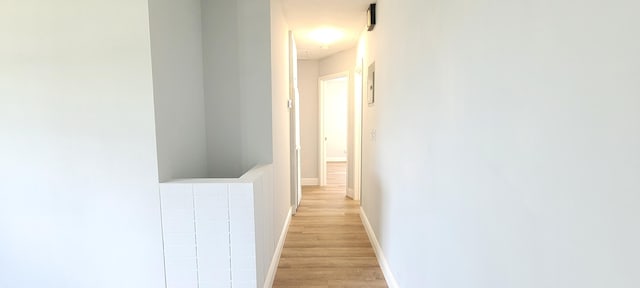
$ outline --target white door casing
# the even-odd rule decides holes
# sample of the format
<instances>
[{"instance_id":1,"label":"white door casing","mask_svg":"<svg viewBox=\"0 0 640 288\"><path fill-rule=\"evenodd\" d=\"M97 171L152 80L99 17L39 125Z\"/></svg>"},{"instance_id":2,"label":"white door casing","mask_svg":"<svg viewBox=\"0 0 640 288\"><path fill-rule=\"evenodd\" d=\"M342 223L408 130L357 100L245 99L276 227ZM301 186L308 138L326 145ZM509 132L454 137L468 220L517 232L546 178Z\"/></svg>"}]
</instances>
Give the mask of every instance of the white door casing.
<instances>
[{"instance_id":1,"label":"white door casing","mask_svg":"<svg viewBox=\"0 0 640 288\"><path fill-rule=\"evenodd\" d=\"M318 82L319 92L319 131L319 165L320 177L319 181L320 186L326 186L326 162L328 161L327 156L327 144L328 136L325 130L326 126L327 115L325 115L327 108L325 107L326 101L326 82L342 78L347 78L347 84L345 88L346 95L348 95L348 83L351 79L349 71L345 71L343 72L337 73L320 77ZM347 100L348 96L344 97L345 105ZM345 110L344 116L346 117L346 111ZM345 119L344 123L346 126L346 118ZM346 138L346 131L345 133L345 140Z\"/></svg>"},{"instance_id":2,"label":"white door casing","mask_svg":"<svg viewBox=\"0 0 640 288\"><path fill-rule=\"evenodd\" d=\"M300 151L301 147L300 142L300 122L298 82L297 61L297 51L293 34L290 30L289 33L289 76L290 90L289 95L290 121L290 135L291 157L291 179L292 209L294 215L296 212L302 197L301 182L301 178Z\"/></svg>"}]
</instances>

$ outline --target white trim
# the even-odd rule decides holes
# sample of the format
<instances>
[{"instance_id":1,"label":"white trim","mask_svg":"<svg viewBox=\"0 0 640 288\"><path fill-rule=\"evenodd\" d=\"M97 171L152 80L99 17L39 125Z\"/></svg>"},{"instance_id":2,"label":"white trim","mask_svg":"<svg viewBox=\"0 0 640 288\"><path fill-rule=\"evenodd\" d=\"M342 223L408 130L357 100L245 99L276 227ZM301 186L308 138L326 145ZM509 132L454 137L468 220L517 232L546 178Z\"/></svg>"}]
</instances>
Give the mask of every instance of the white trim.
<instances>
[{"instance_id":1,"label":"white trim","mask_svg":"<svg viewBox=\"0 0 640 288\"><path fill-rule=\"evenodd\" d=\"M319 184L319 179L317 178L302 178L301 182L302 186L318 186Z\"/></svg>"},{"instance_id":2,"label":"white trim","mask_svg":"<svg viewBox=\"0 0 640 288\"><path fill-rule=\"evenodd\" d=\"M347 162L347 157L345 156L341 157L326 157L326 162Z\"/></svg>"},{"instance_id":3,"label":"white trim","mask_svg":"<svg viewBox=\"0 0 640 288\"><path fill-rule=\"evenodd\" d=\"M364 61L363 56L359 54L354 72L354 103L353 111L354 119L354 134L353 143L354 147L352 152L353 154L352 158L354 162L353 169L353 174L354 200L358 200L362 202L361 198L362 160L362 122L363 112L362 105L364 92L363 71ZM358 76L360 81L357 84Z\"/></svg>"},{"instance_id":4,"label":"white trim","mask_svg":"<svg viewBox=\"0 0 640 288\"><path fill-rule=\"evenodd\" d=\"M268 288L272 287L274 282L280 258L285 241L289 226L291 221L292 215L292 207L290 207L284 225L270 265L265 281L264 288Z\"/></svg>"},{"instance_id":5,"label":"white trim","mask_svg":"<svg viewBox=\"0 0 640 288\"><path fill-rule=\"evenodd\" d=\"M354 189L352 188L347 188L347 196L351 198L352 199L354 199L355 195L354 194Z\"/></svg>"},{"instance_id":6,"label":"white trim","mask_svg":"<svg viewBox=\"0 0 640 288\"><path fill-rule=\"evenodd\" d=\"M383 252L381 247L376 237L372 227L362 207L360 207L360 216L370 241L372 245L378 261L379 265L380 265L386 281L389 288L400 288L392 273L389 264L386 259Z\"/></svg>"},{"instance_id":7,"label":"white trim","mask_svg":"<svg viewBox=\"0 0 640 288\"><path fill-rule=\"evenodd\" d=\"M324 95L323 83L323 79L319 77L318 82L318 89L319 122L319 144L318 148L319 156L318 154L319 164L319 185L323 186L326 185L326 174L325 145L326 143L324 133L324 100L323 93Z\"/></svg>"},{"instance_id":8,"label":"white trim","mask_svg":"<svg viewBox=\"0 0 640 288\"><path fill-rule=\"evenodd\" d=\"M297 50L293 32L289 31L288 39L289 43L288 59L289 61L289 98L288 96L290 129L289 133L290 137L290 142L291 194L291 201L293 205L293 213L297 211L301 198L301 182L300 127L300 104L298 88L297 63Z\"/></svg>"}]
</instances>

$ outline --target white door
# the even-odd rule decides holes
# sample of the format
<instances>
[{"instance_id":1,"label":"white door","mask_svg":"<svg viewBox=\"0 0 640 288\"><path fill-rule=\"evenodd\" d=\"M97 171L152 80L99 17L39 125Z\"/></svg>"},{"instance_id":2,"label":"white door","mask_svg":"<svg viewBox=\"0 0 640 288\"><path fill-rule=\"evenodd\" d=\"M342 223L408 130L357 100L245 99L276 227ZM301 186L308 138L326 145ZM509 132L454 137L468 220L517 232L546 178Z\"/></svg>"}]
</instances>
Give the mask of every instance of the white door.
<instances>
[{"instance_id":1,"label":"white door","mask_svg":"<svg viewBox=\"0 0 640 288\"><path fill-rule=\"evenodd\" d=\"M302 197L301 181L300 154L300 128L299 103L297 63L297 51L292 32L290 30L289 35L289 69L290 93L289 97L290 105L290 129L291 165L291 186L293 213L295 214L296 212Z\"/></svg>"}]
</instances>

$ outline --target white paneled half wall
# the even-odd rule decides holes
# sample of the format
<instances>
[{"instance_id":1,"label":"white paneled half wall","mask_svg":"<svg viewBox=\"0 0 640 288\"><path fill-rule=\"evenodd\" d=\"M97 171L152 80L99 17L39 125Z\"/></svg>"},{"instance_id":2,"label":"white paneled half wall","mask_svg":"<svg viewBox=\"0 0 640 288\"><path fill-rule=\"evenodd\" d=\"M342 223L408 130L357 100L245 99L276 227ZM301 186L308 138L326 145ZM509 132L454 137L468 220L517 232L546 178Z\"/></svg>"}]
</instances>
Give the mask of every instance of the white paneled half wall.
<instances>
[{"instance_id":1,"label":"white paneled half wall","mask_svg":"<svg viewBox=\"0 0 640 288\"><path fill-rule=\"evenodd\" d=\"M269 268L272 262L277 263L278 238L281 234L278 228L274 227L273 214L269 208L273 203L273 169L271 164L254 168L239 178L229 179L187 179L175 180L160 184L166 276L166 288L262 287L267 279Z\"/></svg>"}]
</instances>

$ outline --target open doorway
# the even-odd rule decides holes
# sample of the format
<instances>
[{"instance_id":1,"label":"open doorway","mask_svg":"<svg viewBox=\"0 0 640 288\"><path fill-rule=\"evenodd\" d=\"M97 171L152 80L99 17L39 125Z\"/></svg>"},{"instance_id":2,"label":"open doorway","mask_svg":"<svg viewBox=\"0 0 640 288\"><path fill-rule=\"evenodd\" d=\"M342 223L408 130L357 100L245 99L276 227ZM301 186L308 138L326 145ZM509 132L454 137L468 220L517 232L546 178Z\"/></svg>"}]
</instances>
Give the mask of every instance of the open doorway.
<instances>
[{"instance_id":1,"label":"open doorway","mask_svg":"<svg viewBox=\"0 0 640 288\"><path fill-rule=\"evenodd\" d=\"M344 185L343 194L354 200L360 200L361 180L361 149L362 75L357 46L353 47L321 59L304 59L300 58L304 53L299 53L298 64L298 76L300 96L301 140L301 185L306 186L327 186L327 163L333 163L346 162L346 176L341 179ZM324 129L329 127L330 122L336 122L341 124L339 136L335 136L331 129ZM332 97L320 96L327 88L330 92L338 89L340 97ZM333 103L339 98L340 108L325 111L326 103ZM335 108L335 103L328 105Z\"/></svg>"},{"instance_id":2,"label":"open doorway","mask_svg":"<svg viewBox=\"0 0 640 288\"><path fill-rule=\"evenodd\" d=\"M319 144L320 186L333 185L340 185L346 187L347 182L348 138L348 106L349 84L350 76L348 71L320 77L318 85L319 89L319 121L320 127ZM328 167L331 168L328 172Z\"/></svg>"}]
</instances>

